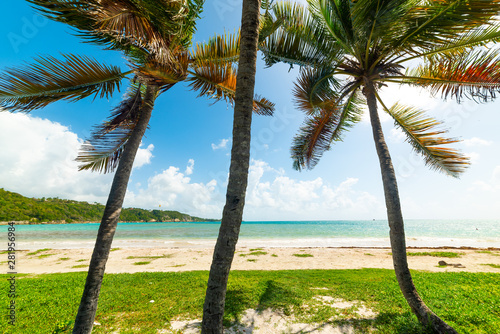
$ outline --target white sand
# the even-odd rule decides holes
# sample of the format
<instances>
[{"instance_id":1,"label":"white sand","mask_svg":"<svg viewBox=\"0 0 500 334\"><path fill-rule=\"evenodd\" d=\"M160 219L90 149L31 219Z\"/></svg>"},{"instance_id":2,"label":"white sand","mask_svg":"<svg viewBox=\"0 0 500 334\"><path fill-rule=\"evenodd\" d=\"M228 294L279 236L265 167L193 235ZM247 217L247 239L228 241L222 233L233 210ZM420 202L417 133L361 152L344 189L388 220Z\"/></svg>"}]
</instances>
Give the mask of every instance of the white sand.
<instances>
[{"instance_id":1,"label":"white sand","mask_svg":"<svg viewBox=\"0 0 500 334\"><path fill-rule=\"evenodd\" d=\"M372 248L261 248L257 251L267 253L251 255L253 248L242 247L238 248L232 266L232 270L254 270L341 269L379 268L393 269L392 258L390 254L390 249ZM112 251L106 267L106 273L132 273L136 272L209 270L213 252L211 248L123 248ZM494 264L500 266L500 250L493 250L488 253L480 250L462 249L408 249L409 252L419 252L446 251L457 252L462 255L458 258L446 258L427 256L408 256L409 269L437 272L447 271L456 272L500 272L500 269L484 264ZM18 251L16 257L17 272L38 274L43 273L55 273L81 271L87 271L92 249L52 249L29 255L31 251ZM455 264L459 263L466 268L447 267L443 268L437 267L440 260ZM6 271L6 261L2 262ZM145 264L136 264L139 262L150 262ZM308 257L299 257L294 254L302 255Z\"/></svg>"}]
</instances>

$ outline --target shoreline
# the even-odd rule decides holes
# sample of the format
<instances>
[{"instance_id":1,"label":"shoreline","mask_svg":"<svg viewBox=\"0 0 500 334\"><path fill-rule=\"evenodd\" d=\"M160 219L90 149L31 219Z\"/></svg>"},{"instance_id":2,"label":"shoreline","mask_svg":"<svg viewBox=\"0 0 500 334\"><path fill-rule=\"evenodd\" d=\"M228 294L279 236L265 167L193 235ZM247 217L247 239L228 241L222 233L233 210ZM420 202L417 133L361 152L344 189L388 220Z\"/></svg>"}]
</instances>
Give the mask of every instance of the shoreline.
<instances>
[{"instance_id":1,"label":"shoreline","mask_svg":"<svg viewBox=\"0 0 500 334\"><path fill-rule=\"evenodd\" d=\"M231 270L292 270L315 269L356 269L369 268L394 269L389 247L371 247L237 247ZM171 248L112 248L106 268L106 273L166 272L195 271L199 270L208 271L212 262L213 248ZM479 249L440 247L431 248L409 247L407 253L420 253L415 256L408 256L409 269L435 272L479 272L500 273L500 248ZM16 252L17 273L36 274L87 271L92 251L88 248L77 248L75 249L49 249L33 251L20 250ZM438 261L444 261L451 266L440 267ZM459 257L450 258L451 254ZM2 272L6 271L6 263ZM452 266L458 264L462 267Z\"/></svg>"}]
</instances>

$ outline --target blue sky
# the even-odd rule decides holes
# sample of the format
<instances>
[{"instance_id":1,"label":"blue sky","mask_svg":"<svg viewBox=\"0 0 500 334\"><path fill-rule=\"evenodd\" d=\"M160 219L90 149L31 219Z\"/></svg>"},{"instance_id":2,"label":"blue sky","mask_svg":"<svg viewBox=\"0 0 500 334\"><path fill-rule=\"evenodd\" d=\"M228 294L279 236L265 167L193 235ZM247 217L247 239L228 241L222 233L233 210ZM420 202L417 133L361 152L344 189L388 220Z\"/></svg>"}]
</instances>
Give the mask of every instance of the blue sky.
<instances>
[{"instance_id":1,"label":"blue sky","mask_svg":"<svg viewBox=\"0 0 500 334\"><path fill-rule=\"evenodd\" d=\"M275 117L254 116L252 139L252 159L244 220L299 220L382 219L386 217L380 173L369 123L365 119L345 135L344 141L334 145L313 171L293 171L289 151L291 140L303 121L303 115L295 109L291 93L298 70L281 65L266 69L259 59L256 92L276 103ZM221 217L230 156L232 121L232 106L200 98L184 84L179 84L157 99L150 126L137 157L124 206L178 210L194 215L212 218ZM472 158L472 167L458 180L428 169L396 130L388 117L382 117L384 130L398 177L404 216L408 218L443 219L500 219L500 101L480 105L466 101L461 104L430 97L425 91L387 87L382 95L388 104L400 101L427 109L430 115L446 122L451 137L461 137L464 141L456 146ZM105 203L113 176L78 171L74 159L82 142L89 136L93 126L105 120L111 109L119 103L122 93L109 100L88 98L76 103L59 102L28 114L0 113L0 187L32 197L56 197ZM9 2L9 9L0 13L0 68L18 65L38 55L51 55L59 57L61 52L91 56L105 63L126 66L121 54L80 42L69 27L42 18L23 1ZM216 33L233 32L239 25L241 12L240 1L232 0L207 1L194 41L204 41Z\"/></svg>"}]
</instances>

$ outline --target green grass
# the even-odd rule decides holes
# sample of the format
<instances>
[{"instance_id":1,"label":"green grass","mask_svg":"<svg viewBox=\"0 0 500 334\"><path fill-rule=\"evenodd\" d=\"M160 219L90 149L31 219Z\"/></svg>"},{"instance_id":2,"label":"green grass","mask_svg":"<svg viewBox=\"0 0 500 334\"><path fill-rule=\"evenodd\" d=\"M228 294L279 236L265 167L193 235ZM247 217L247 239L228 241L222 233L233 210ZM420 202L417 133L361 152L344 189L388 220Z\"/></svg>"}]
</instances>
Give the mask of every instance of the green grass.
<instances>
[{"instance_id":1,"label":"green grass","mask_svg":"<svg viewBox=\"0 0 500 334\"><path fill-rule=\"evenodd\" d=\"M62 257L64 258L60 258L57 260L66 261L71 259L68 257Z\"/></svg>"},{"instance_id":2,"label":"green grass","mask_svg":"<svg viewBox=\"0 0 500 334\"><path fill-rule=\"evenodd\" d=\"M464 253L450 252L441 252L437 251L435 252L408 252L407 255L410 256L429 256L436 257L455 258L459 258Z\"/></svg>"},{"instance_id":3,"label":"green grass","mask_svg":"<svg viewBox=\"0 0 500 334\"><path fill-rule=\"evenodd\" d=\"M490 254L496 256L500 256L500 254L492 252L493 251L487 250L478 250L474 251L477 253L481 253Z\"/></svg>"},{"instance_id":4,"label":"green grass","mask_svg":"<svg viewBox=\"0 0 500 334\"><path fill-rule=\"evenodd\" d=\"M109 251L113 252L111 251L116 251L122 249L120 248L113 248Z\"/></svg>"},{"instance_id":5,"label":"green grass","mask_svg":"<svg viewBox=\"0 0 500 334\"><path fill-rule=\"evenodd\" d=\"M80 260L76 260L76 262L83 262L88 260L86 259L78 259Z\"/></svg>"},{"instance_id":6,"label":"green grass","mask_svg":"<svg viewBox=\"0 0 500 334\"><path fill-rule=\"evenodd\" d=\"M275 254L271 254L272 257L277 257L279 256Z\"/></svg>"},{"instance_id":7,"label":"green grass","mask_svg":"<svg viewBox=\"0 0 500 334\"><path fill-rule=\"evenodd\" d=\"M135 262L132 264L137 265L146 265L151 263L151 261L138 261L140 262Z\"/></svg>"},{"instance_id":8,"label":"green grass","mask_svg":"<svg viewBox=\"0 0 500 334\"><path fill-rule=\"evenodd\" d=\"M252 251L251 249L251 252L246 254L243 253L241 254L238 255L244 257L249 256L259 256L268 254L268 253L264 251L256 250Z\"/></svg>"},{"instance_id":9,"label":"green grass","mask_svg":"<svg viewBox=\"0 0 500 334\"><path fill-rule=\"evenodd\" d=\"M370 333L369 328L374 328L373 333L390 334L426 334L410 310L402 296L392 270L372 269L354 270L237 271L232 271L229 277L224 324L240 319L244 311L249 308L260 309L272 308L295 315L298 321L323 323L331 318L333 325L345 323L353 313L352 309L337 311L318 302L313 297L321 295L352 301L359 301L378 314L375 319L353 319L348 322L355 327L355 333ZM208 271L123 274L105 274L100 296L96 319L101 325L94 327L93 333L98 334L117 332L153 334L168 328L168 322L172 319L201 319ZM486 334L497 333L500 325L500 273L434 273L413 271L414 281L421 296L430 308L462 334ZM71 333L71 324L77 311L87 272L43 274L34 277L18 274L16 306L17 323L13 328L6 323L6 317L0 317L0 333L19 334L27 333L38 334L52 333L57 329L62 333ZM7 274L0 276L0 291L8 291ZM8 297L6 293L0 293L0 305L7 305Z\"/></svg>"},{"instance_id":10,"label":"green grass","mask_svg":"<svg viewBox=\"0 0 500 334\"><path fill-rule=\"evenodd\" d=\"M259 251L264 249L262 248L254 248L252 249L248 250L250 251Z\"/></svg>"},{"instance_id":11,"label":"green grass","mask_svg":"<svg viewBox=\"0 0 500 334\"><path fill-rule=\"evenodd\" d=\"M301 253L297 254L293 254L293 256L300 257L313 257L313 255L312 254L304 253Z\"/></svg>"},{"instance_id":12,"label":"green grass","mask_svg":"<svg viewBox=\"0 0 500 334\"><path fill-rule=\"evenodd\" d=\"M40 249L33 252L27 253L27 255L36 255L42 252L48 251L52 249L49 248L44 248L46 249Z\"/></svg>"},{"instance_id":13,"label":"green grass","mask_svg":"<svg viewBox=\"0 0 500 334\"><path fill-rule=\"evenodd\" d=\"M248 262L255 262L258 260L256 259L247 259Z\"/></svg>"},{"instance_id":14,"label":"green grass","mask_svg":"<svg viewBox=\"0 0 500 334\"><path fill-rule=\"evenodd\" d=\"M43 254L36 256L40 259L51 256L56 255L54 254Z\"/></svg>"},{"instance_id":15,"label":"green grass","mask_svg":"<svg viewBox=\"0 0 500 334\"><path fill-rule=\"evenodd\" d=\"M70 268L84 268L90 266L88 265L80 264L82 265L75 265Z\"/></svg>"},{"instance_id":16,"label":"green grass","mask_svg":"<svg viewBox=\"0 0 500 334\"><path fill-rule=\"evenodd\" d=\"M170 258L174 255L172 254L168 254L168 255L150 256L129 256L125 259L151 259L166 258Z\"/></svg>"},{"instance_id":17,"label":"green grass","mask_svg":"<svg viewBox=\"0 0 500 334\"><path fill-rule=\"evenodd\" d=\"M481 265L488 266L489 266L496 269L500 269L500 265L496 264L492 264L491 263L487 264L483 264Z\"/></svg>"}]
</instances>

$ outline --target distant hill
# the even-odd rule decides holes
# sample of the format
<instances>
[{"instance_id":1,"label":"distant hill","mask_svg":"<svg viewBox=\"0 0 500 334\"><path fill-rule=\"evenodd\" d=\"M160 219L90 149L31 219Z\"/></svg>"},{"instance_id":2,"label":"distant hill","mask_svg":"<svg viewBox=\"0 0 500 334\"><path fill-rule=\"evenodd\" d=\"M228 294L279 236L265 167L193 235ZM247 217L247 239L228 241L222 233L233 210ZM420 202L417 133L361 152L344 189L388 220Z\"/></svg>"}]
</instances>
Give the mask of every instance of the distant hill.
<instances>
[{"instance_id":1,"label":"distant hill","mask_svg":"<svg viewBox=\"0 0 500 334\"><path fill-rule=\"evenodd\" d=\"M17 193L6 191L0 187L0 222L5 221L27 221L33 223L40 223L44 222L61 223L100 221L104 210L105 206L101 204L75 201L56 198L27 198ZM175 211L157 210L149 210L134 208L124 208L121 213L120 217L120 221L133 222L170 222L177 221L188 222L217 221L217 220L195 217Z\"/></svg>"}]
</instances>

